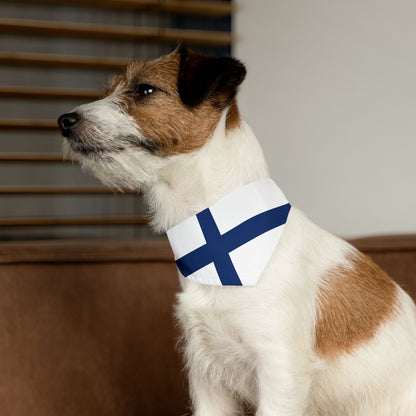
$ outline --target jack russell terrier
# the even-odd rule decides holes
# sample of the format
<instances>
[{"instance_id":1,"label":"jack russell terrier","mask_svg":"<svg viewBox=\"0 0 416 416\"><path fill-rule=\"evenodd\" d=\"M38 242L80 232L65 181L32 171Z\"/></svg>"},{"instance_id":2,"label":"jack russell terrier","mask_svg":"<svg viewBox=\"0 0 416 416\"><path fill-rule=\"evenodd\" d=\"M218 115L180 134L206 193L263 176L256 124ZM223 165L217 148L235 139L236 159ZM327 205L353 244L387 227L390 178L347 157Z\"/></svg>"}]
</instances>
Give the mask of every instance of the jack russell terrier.
<instances>
[{"instance_id":1,"label":"jack russell terrier","mask_svg":"<svg viewBox=\"0 0 416 416\"><path fill-rule=\"evenodd\" d=\"M110 187L143 192L154 229L168 234L179 270L182 291L177 298L176 314L183 332L184 355L189 382L193 415L198 416L230 416L240 414L243 402L251 405L260 416L416 416L416 308L410 297L367 257L342 240L320 229L289 203L269 175L262 151L252 131L240 117L236 102L236 92L246 73L245 67L235 59L210 57L179 46L173 53L152 61L133 62L114 81L105 98L79 107L58 118L66 153Z\"/></svg>"}]
</instances>

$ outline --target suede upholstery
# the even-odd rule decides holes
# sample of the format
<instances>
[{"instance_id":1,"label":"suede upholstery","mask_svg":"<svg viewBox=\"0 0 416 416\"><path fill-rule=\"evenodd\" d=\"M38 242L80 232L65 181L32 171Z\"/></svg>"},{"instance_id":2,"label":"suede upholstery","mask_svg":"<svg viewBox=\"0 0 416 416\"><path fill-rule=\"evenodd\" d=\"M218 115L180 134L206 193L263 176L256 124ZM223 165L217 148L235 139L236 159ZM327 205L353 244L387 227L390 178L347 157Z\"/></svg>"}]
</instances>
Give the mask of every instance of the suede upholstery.
<instances>
[{"instance_id":1,"label":"suede upholstery","mask_svg":"<svg viewBox=\"0 0 416 416\"><path fill-rule=\"evenodd\" d=\"M175 346L179 336L173 320L173 305L179 285L170 248L165 240L144 242L60 242L0 243L0 414L11 416L122 416L176 416L188 414L187 389L179 352ZM355 240L353 243L370 255L416 298L416 235Z\"/></svg>"}]
</instances>

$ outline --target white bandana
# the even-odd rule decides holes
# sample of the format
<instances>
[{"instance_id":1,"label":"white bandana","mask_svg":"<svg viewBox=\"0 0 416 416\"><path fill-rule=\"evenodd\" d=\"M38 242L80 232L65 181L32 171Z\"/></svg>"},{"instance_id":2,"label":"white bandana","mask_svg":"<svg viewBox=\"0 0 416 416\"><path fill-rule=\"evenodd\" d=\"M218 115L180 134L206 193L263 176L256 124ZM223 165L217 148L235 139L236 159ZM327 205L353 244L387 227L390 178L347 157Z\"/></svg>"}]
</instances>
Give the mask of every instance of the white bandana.
<instances>
[{"instance_id":1,"label":"white bandana","mask_svg":"<svg viewBox=\"0 0 416 416\"><path fill-rule=\"evenodd\" d=\"M189 279L203 284L214 285L250 286L257 283L272 255L280 239L291 207L284 195L272 179L267 178L247 185L233 191L208 208L180 223L167 231L167 235L174 254L176 263L182 275Z\"/></svg>"}]
</instances>

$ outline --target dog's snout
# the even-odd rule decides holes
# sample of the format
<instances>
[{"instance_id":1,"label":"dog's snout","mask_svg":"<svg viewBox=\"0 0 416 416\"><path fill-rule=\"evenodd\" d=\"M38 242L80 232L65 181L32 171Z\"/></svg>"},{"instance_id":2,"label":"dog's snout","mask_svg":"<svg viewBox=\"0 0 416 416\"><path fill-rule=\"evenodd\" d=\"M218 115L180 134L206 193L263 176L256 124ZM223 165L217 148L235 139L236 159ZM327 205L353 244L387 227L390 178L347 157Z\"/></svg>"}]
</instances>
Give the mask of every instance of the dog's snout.
<instances>
[{"instance_id":1,"label":"dog's snout","mask_svg":"<svg viewBox=\"0 0 416 416\"><path fill-rule=\"evenodd\" d=\"M74 112L70 113L67 113L60 116L57 121L62 134L64 137L68 137L71 131L71 130L74 126L79 121L80 117L78 113Z\"/></svg>"}]
</instances>

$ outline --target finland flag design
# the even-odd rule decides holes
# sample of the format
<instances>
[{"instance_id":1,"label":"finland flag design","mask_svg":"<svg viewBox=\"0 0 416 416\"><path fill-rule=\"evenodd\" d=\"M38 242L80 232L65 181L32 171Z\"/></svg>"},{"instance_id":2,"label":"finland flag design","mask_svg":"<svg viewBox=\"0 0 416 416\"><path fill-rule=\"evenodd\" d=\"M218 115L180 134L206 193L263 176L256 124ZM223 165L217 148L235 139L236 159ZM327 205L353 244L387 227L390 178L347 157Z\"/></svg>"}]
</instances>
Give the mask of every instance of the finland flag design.
<instances>
[{"instance_id":1,"label":"finland flag design","mask_svg":"<svg viewBox=\"0 0 416 416\"><path fill-rule=\"evenodd\" d=\"M168 230L167 235L172 248L177 266L184 277L203 284L212 285L250 286L256 284L270 259L280 239L291 207L284 195L275 183L268 178L247 185L237 189L230 193L210 207L189 218Z\"/></svg>"}]
</instances>

